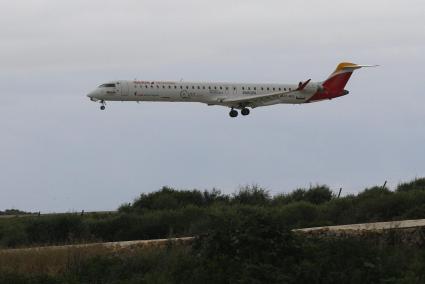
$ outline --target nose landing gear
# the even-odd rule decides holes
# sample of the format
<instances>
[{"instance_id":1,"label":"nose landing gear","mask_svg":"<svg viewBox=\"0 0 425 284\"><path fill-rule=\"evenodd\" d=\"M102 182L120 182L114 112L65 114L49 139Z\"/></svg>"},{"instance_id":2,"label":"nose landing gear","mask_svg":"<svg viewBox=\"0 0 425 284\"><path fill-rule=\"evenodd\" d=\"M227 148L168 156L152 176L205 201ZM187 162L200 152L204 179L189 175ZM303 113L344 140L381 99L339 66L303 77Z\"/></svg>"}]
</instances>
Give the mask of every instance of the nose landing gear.
<instances>
[{"instance_id":1,"label":"nose landing gear","mask_svg":"<svg viewBox=\"0 0 425 284\"><path fill-rule=\"evenodd\" d=\"M106 105L105 101L101 101L100 111L101 110L105 110L106 106Z\"/></svg>"}]
</instances>

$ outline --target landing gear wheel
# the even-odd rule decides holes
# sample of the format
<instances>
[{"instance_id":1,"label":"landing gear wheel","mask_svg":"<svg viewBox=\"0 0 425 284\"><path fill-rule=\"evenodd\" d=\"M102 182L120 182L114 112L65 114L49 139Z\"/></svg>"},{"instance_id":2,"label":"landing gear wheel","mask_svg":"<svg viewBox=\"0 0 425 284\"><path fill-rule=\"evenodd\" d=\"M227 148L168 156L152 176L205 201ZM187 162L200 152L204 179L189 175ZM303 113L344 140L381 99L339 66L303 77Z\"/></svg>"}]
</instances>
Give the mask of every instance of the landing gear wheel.
<instances>
[{"instance_id":1,"label":"landing gear wheel","mask_svg":"<svg viewBox=\"0 0 425 284\"><path fill-rule=\"evenodd\" d=\"M100 110L105 110L105 106L106 104L104 100L101 100L100 103L101 103Z\"/></svg>"},{"instance_id":2,"label":"landing gear wheel","mask_svg":"<svg viewBox=\"0 0 425 284\"><path fill-rule=\"evenodd\" d=\"M235 110L233 109L229 112L229 116L233 118L237 117L238 116L238 112Z\"/></svg>"},{"instance_id":3,"label":"landing gear wheel","mask_svg":"<svg viewBox=\"0 0 425 284\"><path fill-rule=\"evenodd\" d=\"M250 114L250 110L248 108L244 108L241 110L241 114L244 116L246 116Z\"/></svg>"}]
</instances>

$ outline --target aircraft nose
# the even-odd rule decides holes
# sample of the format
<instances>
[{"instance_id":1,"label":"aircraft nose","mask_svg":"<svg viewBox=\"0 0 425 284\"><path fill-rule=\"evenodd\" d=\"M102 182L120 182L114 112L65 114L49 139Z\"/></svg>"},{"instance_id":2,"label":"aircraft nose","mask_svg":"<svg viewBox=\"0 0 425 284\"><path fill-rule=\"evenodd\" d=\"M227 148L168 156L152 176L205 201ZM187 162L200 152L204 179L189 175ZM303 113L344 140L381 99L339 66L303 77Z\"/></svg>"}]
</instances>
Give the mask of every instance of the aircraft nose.
<instances>
[{"instance_id":1,"label":"aircraft nose","mask_svg":"<svg viewBox=\"0 0 425 284\"><path fill-rule=\"evenodd\" d=\"M87 93L87 97L92 101L97 101L97 97L96 99L95 94L96 93L92 92L88 94Z\"/></svg>"}]
</instances>

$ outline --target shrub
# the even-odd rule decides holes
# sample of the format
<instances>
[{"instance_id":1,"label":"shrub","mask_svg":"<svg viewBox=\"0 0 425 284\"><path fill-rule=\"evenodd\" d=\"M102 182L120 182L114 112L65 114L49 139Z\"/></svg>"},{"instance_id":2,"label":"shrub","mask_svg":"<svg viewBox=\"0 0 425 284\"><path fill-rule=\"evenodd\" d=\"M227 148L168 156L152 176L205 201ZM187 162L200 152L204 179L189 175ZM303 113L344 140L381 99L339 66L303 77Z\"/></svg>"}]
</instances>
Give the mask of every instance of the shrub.
<instances>
[{"instance_id":1,"label":"shrub","mask_svg":"<svg viewBox=\"0 0 425 284\"><path fill-rule=\"evenodd\" d=\"M288 194L283 194L276 196L273 200L273 204L286 204L303 201L309 202L315 204L321 204L330 201L334 196L331 190L327 186L323 185L318 185L307 190L301 188L294 191Z\"/></svg>"},{"instance_id":2,"label":"shrub","mask_svg":"<svg viewBox=\"0 0 425 284\"><path fill-rule=\"evenodd\" d=\"M71 243L80 240L86 240L90 237L86 226L81 217L77 215L66 214L64 215L47 216L42 218L37 218L39 217L25 219L25 231L30 243L35 244L56 244Z\"/></svg>"},{"instance_id":3,"label":"shrub","mask_svg":"<svg viewBox=\"0 0 425 284\"><path fill-rule=\"evenodd\" d=\"M232 202L237 204L252 205L258 205L260 206L268 204L270 201L270 195L268 191L262 188L257 185L254 185L250 186L245 186L240 188L239 191L232 195Z\"/></svg>"},{"instance_id":4,"label":"shrub","mask_svg":"<svg viewBox=\"0 0 425 284\"><path fill-rule=\"evenodd\" d=\"M398 192L403 192L417 190L425 191L425 178L417 178L410 182L404 183L399 184L396 190Z\"/></svg>"},{"instance_id":5,"label":"shrub","mask_svg":"<svg viewBox=\"0 0 425 284\"><path fill-rule=\"evenodd\" d=\"M194 253L197 257L199 266L194 272L196 282L217 283L271 283L284 282L288 279L302 254L300 253L297 240L277 216L261 208L245 207L238 207L237 209L222 211L213 215L210 228L207 234L199 238L194 245Z\"/></svg>"},{"instance_id":6,"label":"shrub","mask_svg":"<svg viewBox=\"0 0 425 284\"><path fill-rule=\"evenodd\" d=\"M131 207L137 210L167 210L183 208L190 205L194 206L203 207L211 205L217 202L226 202L229 197L222 195L220 191L214 189L211 191L206 191L202 192L198 190L194 190L190 191L186 190L179 191L169 187L164 187L159 191L147 194L143 194L137 199L136 199ZM122 210L128 210L128 207L122 205Z\"/></svg>"}]
</instances>

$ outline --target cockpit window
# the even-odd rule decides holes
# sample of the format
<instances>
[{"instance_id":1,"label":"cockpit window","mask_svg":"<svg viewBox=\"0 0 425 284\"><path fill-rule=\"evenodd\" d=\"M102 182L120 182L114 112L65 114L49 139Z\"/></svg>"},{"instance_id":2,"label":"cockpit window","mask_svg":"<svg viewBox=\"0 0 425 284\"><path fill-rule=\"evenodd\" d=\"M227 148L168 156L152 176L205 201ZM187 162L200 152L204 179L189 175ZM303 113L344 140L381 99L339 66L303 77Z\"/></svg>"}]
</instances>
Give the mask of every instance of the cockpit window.
<instances>
[{"instance_id":1,"label":"cockpit window","mask_svg":"<svg viewBox=\"0 0 425 284\"><path fill-rule=\"evenodd\" d=\"M100 88L114 88L117 86L114 84L103 84L98 87Z\"/></svg>"}]
</instances>

